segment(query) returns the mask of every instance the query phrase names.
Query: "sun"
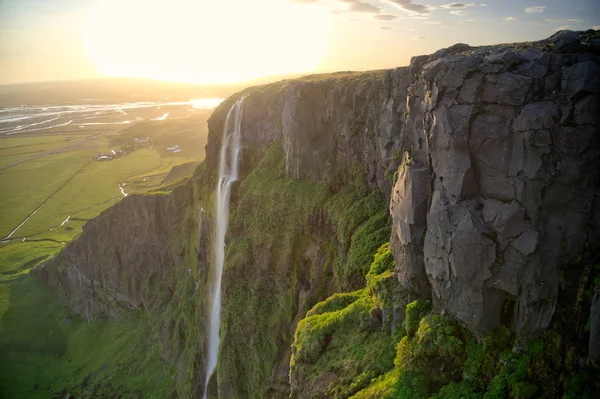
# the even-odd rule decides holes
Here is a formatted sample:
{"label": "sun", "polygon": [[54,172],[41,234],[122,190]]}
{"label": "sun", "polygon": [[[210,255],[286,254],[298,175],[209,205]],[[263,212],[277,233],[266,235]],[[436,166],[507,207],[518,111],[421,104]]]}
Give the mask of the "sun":
{"label": "sun", "polygon": [[329,40],[329,16],[318,7],[295,4],[288,0],[170,0],[166,1],[140,0],[101,0],[86,14],[83,36],[86,52],[98,71],[105,76],[124,76],[212,84],[237,82],[271,75],[313,71],[326,56]]}

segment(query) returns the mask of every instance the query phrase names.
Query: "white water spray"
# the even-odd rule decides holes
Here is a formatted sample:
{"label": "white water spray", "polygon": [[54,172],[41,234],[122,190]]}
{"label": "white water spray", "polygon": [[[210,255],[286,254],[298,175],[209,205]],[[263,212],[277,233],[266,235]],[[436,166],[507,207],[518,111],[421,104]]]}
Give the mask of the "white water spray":
{"label": "white water spray", "polygon": [[229,216],[229,204],[231,184],[238,179],[238,157],[240,149],[241,126],[243,107],[243,98],[235,103],[229,111],[226,118],[220,153],[218,182],[216,190],[215,225],[214,248],[213,252],[214,260],[209,288],[211,297],[208,330],[208,349],[206,365],[206,376],[204,394],[205,399],[210,377],[216,368],[220,341],[219,332],[220,328],[221,296],[221,283],[225,251],[225,238]]}

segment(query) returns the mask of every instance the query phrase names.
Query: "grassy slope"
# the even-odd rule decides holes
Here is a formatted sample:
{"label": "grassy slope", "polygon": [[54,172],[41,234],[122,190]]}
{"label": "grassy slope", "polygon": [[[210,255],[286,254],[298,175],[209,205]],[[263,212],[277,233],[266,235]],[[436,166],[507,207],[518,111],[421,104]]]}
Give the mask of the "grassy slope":
{"label": "grassy slope", "polygon": [[4,398],[48,398],[65,389],[76,396],[107,396],[112,393],[125,392],[138,393],[147,398],[166,398],[172,390],[171,370],[165,365],[156,348],[156,344],[147,337],[150,327],[148,320],[144,315],[137,315],[122,323],[111,323],[103,321],[87,322],[65,312],[48,288],[32,276],[26,275],[10,283],[10,304],[3,315],[0,327],[0,362],[2,369],[0,376],[0,396]]}
{"label": "grassy slope", "polygon": [[137,315],[123,323],[111,323],[100,321],[89,323],[71,314],[61,307],[50,289],[28,273],[29,269],[64,246],[55,242],[41,242],[10,243],[0,246],[0,398],[48,398],[65,389],[77,396],[84,393],[90,394],[97,383],[96,393],[106,395],[113,392],[139,392],[145,397],[165,398],[172,389],[171,369],[165,365],[158,353],[155,344],[149,337],[150,326],[148,318]]}
{"label": "grassy slope", "polygon": [[236,194],[238,200],[233,202],[227,241],[227,255],[223,285],[222,342],[218,374],[220,394],[225,397],[261,397],[271,384],[280,385],[281,377],[274,369],[277,363],[288,359],[296,314],[304,314],[312,304],[334,290],[346,290],[364,282],[364,276],[372,254],[381,244],[389,239],[390,229],[385,210],[385,199],[381,193],[369,191],[365,186],[349,184],[343,191],[332,193],[326,183],[293,180],[285,177],[285,156],[279,144],[274,144],[268,150],[262,161],[241,184]]}
{"label": "grassy slope", "polygon": [[389,246],[380,248],[370,268],[365,289],[346,294],[336,294],[313,307],[299,323],[295,335],[291,365],[292,389],[299,393],[304,388],[304,397],[321,397],[365,399],[500,399],[504,398],[529,399],[541,397],[570,399],[575,398],[592,399],[600,390],[599,365],[591,360],[584,366],[575,360],[582,341],[587,344],[586,324],[587,314],[581,312],[585,302],[590,300],[594,289],[600,282],[600,267],[589,254],[577,260],[578,266],[587,271],[574,282],[578,288],[573,302],[564,303],[557,308],[557,325],[570,325],[568,329],[554,327],[546,331],[537,339],[524,344],[504,325],[480,342],[458,323],[448,317],[430,312],[430,303],[418,300],[406,304],[404,322],[393,334],[389,328],[389,321],[384,317],[381,328],[372,328],[368,322],[374,308],[389,309],[391,304],[401,305],[409,300],[400,290],[391,270],[393,266]]}
{"label": "grassy slope", "polygon": [[[127,181],[126,192],[142,192],[159,188],[162,192],[173,187],[161,188],[161,180],[175,164],[201,160],[202,152],[177,155],[159,153],[152,148],[139,149],[122,158],[107,162],[89,162],[94,150],[73,147],[67,151],[46,156],[0,171],[0,183],[7,194],[0,199],[0,235],[5,236],[52,193],[57,192],[14,236],[28,235],[27,241],[15,240],[0,244],[0,398],[47,398],[64,389],[77,396],[108,397],[114,393],[159,398],[169,397],[175,385],[175,371],[163,363],[156,344],[155,323],[140,315],[118,324],[99,321],[88,323],[64,311],[51,292],[28,273],[31,268],[56,253],[80,233],[84,222],[122,198],[116,182]],[[41,135],[34,137],[5,137],[0,143],[0,159],[24,159],[34,151],[43,151],[63,145],[65,135]],[[63,226],[57,227],[69,214],[72,218]],[[95,144],[111,145],[106,138]],[[172,122],[166,121],[161,126],[167,126]]]}

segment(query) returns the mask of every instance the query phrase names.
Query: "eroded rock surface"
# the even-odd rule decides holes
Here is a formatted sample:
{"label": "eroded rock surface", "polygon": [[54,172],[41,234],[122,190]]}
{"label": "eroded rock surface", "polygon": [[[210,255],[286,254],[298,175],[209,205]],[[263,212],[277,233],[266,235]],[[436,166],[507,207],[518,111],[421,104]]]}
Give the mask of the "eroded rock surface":
{"label": "eroded rock surface", "polygon": [[[511,320],[520,334],[529,336],[548,326],[554,311],[558,282],[558,266],[590,246],[598,247],[598,224],[591,221],[597,218],[599,149],[598,144],[599,114],[582,110],[599,101],[600,86],[597,82],[599,58],[579,42],[577,53],[549,52],[535,45],[519,49],[498,46],[477,48],[436,59],[433,55],[415,70],[416,76],[407,93],[408,115],[401,134],[412,139],[407,149],[413,158],[428,159],[433,183],[428,196],[430,203],[424,225],[427,229],[423,247],[424,263],[408,262],[398,268],[425,269],[432,291],[443,308],[477,332],[490,330],[499,324],[502,305],[508,300],[516,300]],[[391,213],[394,220],[406,217],[405,212],[394,208],[392,203]],[[406,184],[401,173],[393,191],[400,189]],[[561,33],[548,41],[552,45],[565,38]],[[394,251],[397,255],[407,250],[394,244]],[[402,229],[396,228],[393,234],[402,236]],[[419,111],[413,113],[413,102]]]}
{"label": "eroded rock surface", "polygon": [[[347,182],[357,177],[390,195],[390,210],[394,226],[391,239],[398,278],[403,286],[423,296],[433,296],[444,309],[480,334],[501,323],[501,310],[507,302],[515,305],[503,313],[520,334],[531,337],[550,322],[556,302],[559,265],[587,248],[599,248],[598,188],[600,77],[597,33],[591,32],[561,32],[541,42],[479,47],[458,44],[429,56],[414,57],[408,67],[373,73],[344,73],[303,78],[247,90],[243,130],[246,151],[278,140],[285,151],[287,172],[290,178]],[[224,104],[210,120],[212,145],[217,146],[217,135],[228,106]],[[207,151],[209,164],[214,162],[215,151]]]}

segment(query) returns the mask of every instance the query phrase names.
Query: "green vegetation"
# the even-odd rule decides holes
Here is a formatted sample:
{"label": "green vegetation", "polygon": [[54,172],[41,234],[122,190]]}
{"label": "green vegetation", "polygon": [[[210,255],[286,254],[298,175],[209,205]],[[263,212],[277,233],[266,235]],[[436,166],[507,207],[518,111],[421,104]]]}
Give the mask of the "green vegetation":
{"label": "green vegetation", "polygon": [[[296,391],[305,393],[309,398],[321,395],[336,398],[346,398],[367,386],[372,378],[382,374],[393,365],[393,338],[389,331],[371,331],[369,324],[369,313],[375,305],[374,300],[367,289],[355,292],[358,298],[346,307],[308,316],[299,323],[296,332],[291,361],[292,374],[301,367],[303,376],[307,381],[298,378]],[[331,372],[338,377],[326,385],[318,383],[319,377]],[[317,386],[317,389],[308,390],[302,385]],[[320,306],[327,306],[326,302]]]}
{"label": "green vegetation", "polygon": [[0,340],[0,362],[2,369],[0,376],[0,396],[4,398],[63,398],[67,391],[76,397],[108,397],[126,392],[146,398],[164,398],[169,396],[173,387],[172,377],[174,370],[165,364],[157,349],[157,345],[148,336],[150,326],[146,316],[140,314],[120,323],[101,321],[87,322],[71,314],[60,307],[58,301],[46,286],[32,276],[28,275],[12,281],[10,285],[9,306],[2,317]]}
{"label": "green vegetation", "polygon": [[348,294],[336,294],[314,306],[298,324],[292,349],[291,366],[292,392],[301,393],[308,397],[318,397],[347,398],[357,393],[368,386],[374,378],[382,375],[394,365],[394,347],[403,334],[401,330],[391,333],[389,321],[381,320],[381,309],[389,310],[402,301],[401,292],[390,292],[386,284],[394,278],[392,274],[393,262],[388,242],[379,248],[370,266],[367,278],[368,283],[366,288]]}
{"label": "green vegetation", "polygon": [[[202,111],[190,118],[161,121],[140,122],[118,132],[112,127],[84,134],[76,131],[20,136],[0,137],[0,167],[10,165],[17,161],[26,161],[0,170],[0,185],[7,194],[0,198],[0,238],[7,236],[41,205],[40,209],[14,233],[13,238],[29,237],[43,235],[60,224],[69,216],[78,217],[80,212],[86,212],[86,218],[94,216],[123,197],[118,185],[123,183],[126,194],[139,193],[160,187],[172,168],[183,163],[194,164],[203,159],[207,135],[206,120],[210,111]],[[97,151],[107,151],[120,148],[127,149],[127,156],[99,163],[93,158]],[[189,176],[194,168],[181,168],[177,175],[173,175],[171,180]],[[182,152],[174,153],[167,151],[167,147],[176,144],[182,148]],[[135,137],[149,137],[151,142],[139,144],[133,142]]]}
{"label": "green vegetation", "polygon": [[[381,398],[398,399],[499,399],[503,398],[528,399],[541,397],[584,398],[592,399],[600,387],[598,364],[590,363],[584,368],[575,360],[581,337],[559,334],[555,328],[549,329],[536,339],[524,342],[505,326],[499,327],[491,334],[481,339],[475,337],[460,324],[449,317],[432,312],[430,302],[422,299],[412,300],[409,295],[401,290],[393,273],[394,262],[387,242],[375,254],[366,278],[366,288],[348,293],[334,295],[314,306],[298,324],[292,349],[290,378],[293,393],[309,397],[321,397],[367,399]],[[583,265],[584,271],[579,281],[579,291],[574,293],[577,301],[590,300],[593,288],[599,281],[592,281],[592,273],[600,272],[600,267],[592,265],[594,258],[584,254],[569,264],[570,268]],[[564,324],[566,317],[572,325],[572,331],[583,331],[588,320],[586,315],[573,318],[581,304],[568,301],[557,309],[558,323]],[[405,305],[402,325],[395,325],[388,315]],[[582,342],[587,345],[587,335]]]}
{"label": "green vegetation", "polygon": [[[43,205],[8,241],[0,243],[0,398],[64,398],[67,392],[75,397],[130,397],[161,398],[170,397],[177,386],[190,390],[192,376],[181,376],[176,371],[177,361],[168,356],[169,350],[179,353],[183,350],[177,342],[165,346],[159,328],[169,319],[145,314],[133,314],[120,322],[96,321],[88,322],[66,310],[52,292],[29,273],[32,268],[59,252],[65,245],[79,235],[85,222],[124,198],[117,183],[126,183],[123,187],[127,193],[166,193],[184,183],[193,168],[183,169],[162,184],[172,167],[186,162],[195,165],[202,159],[206,135],[198,134],[198,130],[206,132],[203,118],[169,121],[136,127],[135,133],[157,138],[159,145],[172,134],[183,149],[188,143],[193,150],[175,154],[164,152],[158,144],[131,148],[126,156],[103,162],[93,160],[94,152],[117,148],[118,139],[128,141],[134,129],[118,133],[112,129],[87,141],[93,135],[71,133],[2,137],[0,141],[0,166],[8,166],[0,171],[0,184],[5,194],[0,200],[0,236],[4,238],[38,207]],[[194,276],[187,276],[187,263],[182,263],[180,270],[167,277],[178,290],[190,292]],[[180,308],[170,314],[185,320],[198,343],[198,314],[190,314],[186,307],[174,301]],[[190,235],[177,245],[187,248],[195,260],[194,246],[188,240],[198,236]],[[191,140],[183,141],[184,136],[190,136],[193,125],[197,128]],[[44,153],[66,145],[70,146],[52,153]],[[168,366],[164,358],[171,360]],[[198,351],[190,350],[191,356]]]}
{"label": "green vegetation", "polygon": [[290,355],[289,338],[293,333],[296,320],[303,316],[312,305],[335,291],[344,291],[363,286],[373,252],[389,239],[390,230],[389,219],[386,214],[384,196],[359,184],[345,184],[339,191],[334,191],[334,184],[289,179],[285,173],[285,156],[279,143],[274,143],[266,152],[258,164],[233,192],[223,284],[224,300],[222,314],[221,351],[218,369],[220,397],[249,397],[264,391],[270,386],[285,384],[281,373],[275,375],[273,367],[285,367]]}

